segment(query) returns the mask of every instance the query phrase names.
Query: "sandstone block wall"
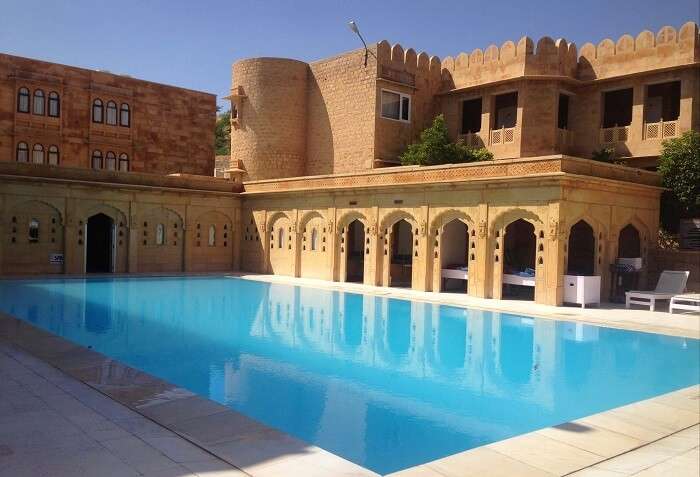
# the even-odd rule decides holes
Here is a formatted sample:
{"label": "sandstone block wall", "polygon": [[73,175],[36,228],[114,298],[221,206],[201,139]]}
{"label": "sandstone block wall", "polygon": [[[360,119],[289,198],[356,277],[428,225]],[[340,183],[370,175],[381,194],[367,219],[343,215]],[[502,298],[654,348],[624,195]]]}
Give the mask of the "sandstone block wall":
{"label": "sandstone block wall", "polygon": [[[212,175],[214,168],[214,153],[215,95],[139,80],[126,76],[90,70],[8,55],[0,54],[0,160],[15,161],[17,142],[26,142],[31,149],[37,143],[42,144],[46,150],[52,144],[58,146],[60,153],[59,165],[90,168],[92,151],[99,148],[105,156],[109,150],[117,156],[125,152],[129,158],[129,170],[161,174],[180,173]],[[32,94],[38,88],[47,95],[54,90],[60,98],[60,118],[17,112],[17,94],[20,87],[27,87]],[[97,98],[102,99],[104,106],[109,101],[128,104],[130,111],[130,127],[93,123],[91,113],[92,101]]]}

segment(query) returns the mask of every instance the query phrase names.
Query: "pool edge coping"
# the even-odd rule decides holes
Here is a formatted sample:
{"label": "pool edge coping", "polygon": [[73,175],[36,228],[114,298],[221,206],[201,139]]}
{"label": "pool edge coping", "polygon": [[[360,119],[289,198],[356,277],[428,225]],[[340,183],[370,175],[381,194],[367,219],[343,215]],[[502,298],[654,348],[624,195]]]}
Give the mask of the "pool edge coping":
{"label": "pool edge coping", "polygon": [[[253,477],[273,475],[287,467],[294,470],[299,465],[314,465],[330,472],[342,470],[344,475],[379,475],[328,451],[258,422],[227,407],[113,359],[0,311],[0,339],[4,339],[122,405],[165,428]],[[465,475],[444,470],[463,465],[464,461],[484,460],[491,463],[500,459],[504,464],[521,466],[523,473],[537,471],[547,473],[541,475],[566,475],[643,447],[700,423],[700,384],[698,384],[555,426],[519,435],[402,470],[390,475]],[[537,454],[543,440],[573,454],[585,453],[588,459],[584,465],[561,472],[523,461],[522,448],[529,448]],[[654,438],[646,439],[631,435],[619,427],[590,425],[593,435],[585,442],[563,440],[562,428],[568,425],[585,426],[607,416],[639,428]],[[638,444],[619,448],[614,454],[604,455],[590,451],[599,447],[600,432],[609,438],[611,433],[636,440]],[[233,421],[244,429],[223,429],[224,435],[215,440],[196,437],[198,425],[212,417],[208,425]],[[189,409],[179,409],[188,418],[167,422],[153,413],[152,407],[181,404],[183,399],[191,399]],[[270,462],[245,463],[246,452],[260,452],[260,444],[269,446]],[[659,421],[658,410],[677,415],[678,422]],[[138,378],[138,383],[109,382],[112,376]],[[202,413],[196,406],[203,404],[219,411]],[[649,418],[655,411],[657,422]],[[231,449],[244,455],[231,455]],[[104,377],[99,371],[110,371]],[[98,373],[90,379],[90,372]],[[148,395],[152,400],[144,403]]]}

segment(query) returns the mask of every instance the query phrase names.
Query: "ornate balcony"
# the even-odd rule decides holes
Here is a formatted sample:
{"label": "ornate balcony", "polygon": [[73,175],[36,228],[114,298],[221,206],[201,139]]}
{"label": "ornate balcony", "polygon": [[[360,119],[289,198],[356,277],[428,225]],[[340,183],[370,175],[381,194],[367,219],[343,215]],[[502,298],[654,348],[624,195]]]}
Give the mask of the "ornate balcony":
{"label": "ornate balcony", "polygon": [[515,127],[511,128],[504,128],[491,130],[490,135],[490,145],[496,145],[512,143],[515,141]]}
{"label": "ornate balcony", "polygon": [[678,126],[677,121],[663,121],[653,123],[644,123],[644,140],[659,140],[678,136]]}
{"label": "ornate balcony", "polygon": [[627,141],[629,137],[629,126],[617,126],[619,127],[601,128],[600,133],[600,144],[611,144],[623,142]]}

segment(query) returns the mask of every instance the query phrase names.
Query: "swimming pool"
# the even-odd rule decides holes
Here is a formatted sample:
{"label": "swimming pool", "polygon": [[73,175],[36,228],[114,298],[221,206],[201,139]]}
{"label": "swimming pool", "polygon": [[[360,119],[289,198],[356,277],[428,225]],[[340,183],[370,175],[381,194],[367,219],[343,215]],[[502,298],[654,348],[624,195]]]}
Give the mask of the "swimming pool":
{"label": "swimming pool", "polygon": [[233,409],[382,474],[398,470],[465,450],[698,383],[700,345],[696,340],[381,297],[223,277],[0,280],[0,310],[228,406]]}

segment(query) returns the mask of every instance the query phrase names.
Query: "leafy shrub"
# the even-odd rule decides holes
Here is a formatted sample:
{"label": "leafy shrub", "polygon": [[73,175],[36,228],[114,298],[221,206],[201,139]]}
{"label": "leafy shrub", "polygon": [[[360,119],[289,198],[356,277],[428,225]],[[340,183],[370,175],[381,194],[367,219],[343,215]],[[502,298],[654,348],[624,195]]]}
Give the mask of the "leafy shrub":
{"label": "leafy shrub", "polygon": [[700,132],[690,130],[679,137],[667,140],[662,143],[662,152],[659,159],[658,170],[662,177],[662,183],[664,187],[668,188],[671,195],[677,202],[679,208],[678,212],[681,217],[692,217],[700,214]]}
{"label": "leafy shrub", "polygon": [[592,159],[599,162],[612,163],[610,164],[626,165],[626,161],[618,157],[614,147],[608,147],[606,148],[602,148],[598,150],[594,150],[592,154]]}
{"label": "leafy shrub", "polygon": [[422,131],[419,142],[409,145],[406,151],[398,157],[403,165],[432,165],[466,163],[493,159],[493,155],[485,148],[475,148],[468,146],[461,141],[454,143],[450,141],[443,115],[438,115],[434,120],[431,126]]}

